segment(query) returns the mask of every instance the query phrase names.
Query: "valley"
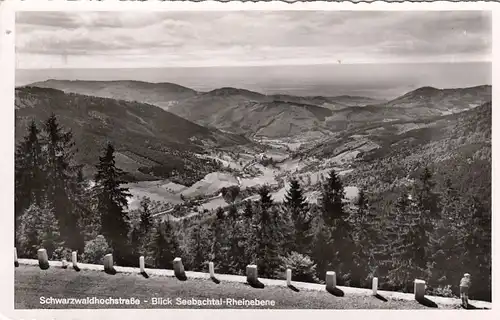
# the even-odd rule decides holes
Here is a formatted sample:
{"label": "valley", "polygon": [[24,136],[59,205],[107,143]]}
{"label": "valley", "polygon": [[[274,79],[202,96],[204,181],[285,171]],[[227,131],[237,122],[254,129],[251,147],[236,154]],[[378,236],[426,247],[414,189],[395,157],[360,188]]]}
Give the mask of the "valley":
{"label": "valley", "polygon": [[[350,168],[351,163],[340,156],[332,161],[310,158],[302,160],[293,158],[294,154],[290,149],[288,140],[265,140],[261,139],[257,142],[267,147],[265,151],[257,154],[245,153],[235,153],[223,150],[197,156],[218,161],[229,171],[216,171],[208,174],[202,179],[191,186],[180,185],[168,180],[133,182],[125,185],[130,191],[133,197],[129,199],[129,209],[138,209],[141,197],[148,197],[156,201],[163,201],[172,204],[166,209],[159,209],[154,213],[156,217],[178,220],[178,216],[172,215],[173,205],[179,205],[186,204],[191,210],[185,210],[181,217],[189,217],[230,205],[224,200],[220,189],[238,185],[241,191],[239,201],[258,200],[257,188],[267,184],[271,190],[272,199],[276,202],[282,202],[289,187],[288,181],[292,177],[298,178],[306,192],[307,200],[312,203],[316,203],[319,195],[319,183],[327,177],[331,169],[335,169],[341,176],[354,170]],[[354,201],[357,195],[357,188],[349,185],[346,189],[346,195],[349,200]]]}
{"label": "valley", "polygon": [[[258,187],[268,185],[274,202],[282,202],[292,176],[299,179],[308,202],[316,203],[320,193],[320,186],[333,168],[347,183],[345,189],[347,201],[354,204],[360,188],[376,193],[383,192],[393,185],[400,185],[417,163],[436,163],[432,156],[441,161],[462,155],[464,149],[471,150],[473,156],[488,147],[486,136],[470,136],[470,130],[480,132],[472,126],[481,119],[480,128],[486,129],[491,112],[491,85],[459,89],[420,88],[390,101],[382,101],[364,97],[344,96],[332,97],[277,95],[266,95],[246,90],[226,87],[208,92],[200,92],[171,83],[147,83],[135,81],[68,81],[50,80],[16,89],[16,138],[32,116],[39,119],[55,111],[62,123],[71,129],[82,152],[76,153],[84,164],[85,174],[91,177],[99,146],[108,138],[117,143],[116,162],[126,174],[126,185],[132,195],[128,200],[129,210],[137,210],[142,198],[147,197],[156,203],[154,215],[163,219],[183,219],[229,206],[220,191],[235,185],[241,190],[237,201],[256,200]],[[395,160],[401,173],[383,185],[370,174],[374,165]],[[463,131],[459,122],[471,123],[469,131]]]}

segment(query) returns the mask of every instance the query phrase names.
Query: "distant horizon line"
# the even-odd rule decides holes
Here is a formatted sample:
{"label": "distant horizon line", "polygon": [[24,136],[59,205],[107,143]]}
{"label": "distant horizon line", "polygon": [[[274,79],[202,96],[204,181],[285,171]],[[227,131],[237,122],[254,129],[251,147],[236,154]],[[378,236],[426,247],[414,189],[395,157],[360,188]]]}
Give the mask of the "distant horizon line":
{"label": "distant horizon line", "polygon": [[337,63],[333,62],[325,63],[295,64],[281,64],[271,65],[267,64],[257,65],[217,65],[195,66],[186,65],[180,66],[139,66],[135,67],[131,66],[115,67],[95,66],[97,67],[61,67],[39,68],[21,68],[16,66],[15,70],[77,70],[100,69],[104,70],[121,69],[144,69],[185,68],[251,68],[274,67],[297,67],[320,66],[339,66],[346,65],[350,66],[357,65],[398,65],[421,64],[460,64],[483,63],[492,63],[492,60],[472,60],[468,61],[433,61],[427,62],[423,61],[403,62],[366,62],[344,63]]}

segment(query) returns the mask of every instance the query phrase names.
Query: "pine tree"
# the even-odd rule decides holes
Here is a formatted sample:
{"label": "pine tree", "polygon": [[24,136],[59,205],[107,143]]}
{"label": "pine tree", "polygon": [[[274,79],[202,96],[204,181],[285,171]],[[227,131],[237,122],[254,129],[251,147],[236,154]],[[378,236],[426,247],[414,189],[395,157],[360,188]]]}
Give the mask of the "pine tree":
{"label": "pine tree", "polygon": [[128,216],[125,210],[128,206],[127,197],[130,196],[127,188],[121,187],[122,182],[120,178],[123,174],[122,170],[118,169],[115,164],[114,148],[109,142],[104,151],[103,156],[99,157],[99,162],[95,176],[95,180],[94,193],[97,200],[97,211],[101,218],[101,232],[108,241],[114,252],[117,263],[122,263],[129,258],[129,253],[127,247],[127,238],[129,226],[128,223]]}
{"label": "pine tree", "polygon": [[167,246],[167,241],[166,241],[162,223],[158,222],[154,229],[153,235],[150,244],[148,245],[149,249],[149,255],[153,257],[153,263],[156,268],[166,269],[172,265],[172,256],[169,251]]}
{"label": "pine tree", "polygon": [[330,262],[329,261],[331,257],[333,252],[333,248],[330,240],[331,236],[330,231],[322,219],[321,219],[316,232],[314,240],[314,245],[312,251],[312,257],[316,264],[316,269],[318,278],[324,280],[326,272],[329,271]]}
{"label": "pine tree", "polygon": [[174,227],[174,223],[169,220],[168,220],[164,222],[164,231],[166,242],[166,248],[167,248],[170,260],[170,264],[173,268],[173,261],[180,253],[180,249],[175,228]]}
{"label": "pine tree", "polygon": [[76,183],[78,171],[78,166],[75,165],[74,158],[74,146],[73,137],[71,131],[64,131],[60,126],[55,115],[53,113],[47,120],[44,125],[44,135],[46,148],[44,153],[46,162],[45,166],[46,178],[46,199],[54,211],[55,216],[58,222],[62,238],[68,247],[78,250],[83,250],[84,245],[83,236],[79,226],[79,212],[75,206],[75,200],[79,194]]}
{"label": "pine tree", "polygon": [[139,228],[141,235],[145,235],[148,234],[153,224],[153,219],[151,209],[151,202],[150,198],[145,197],[141,200],[140,205],[141,209],[140,216],[140,221]]}
{"label": "pine tree", "polygon": [[239,217],[239,214],[237,209],[235,205],[230,205],[229,208],[228,213],[228,217],[231,219],[232,223],[236,223],[234,222],[237,221]]}
{"label": "pine tree", "polygon": [[21,142],[17,145],[15,155],[15,232],[17,240],[19,225],[18,220],[25,210],[33,204],[40,206],[44,197],[46,183],[44,170],[45,162],[43,155],[41,143],[39,139],[40,132],[34,121],[31,121],[27,134]]}
{"label": "pine tree", "polygon": [[[427,278],[429,275],[429,270],[427,264],[429,260],[429,234],[426,228],[425,220],[422,217],[422,212],[412,196],[407,203],[401,199],[399,203],[401,209],[406,209],[399,218],[398,225],[399,230],[398,237],[393,243],[391,251],[392,264],[392,268],[389,272],[389,278],[391,283],[408,291],[411,290],[414,278]],[[409,197],[404,193],[402,197]]]}
{"label": "pine tree", "polygon": [[255,220],[256,216],[255,211],[254,204],[251,200],[245,201],[245,207],[243,213],[243,228],[245,232],[244,236],[245,240],[244,260],[247,263],[256,263],[257,251],[257,236],[258,226]]}
{"label": "pine tree", "polygon": [[356,208],[353,209],[349,219],[352,226],[352,231],[353,239],[357,248],[353,254],[353,264],[351,285],[360,287],[365,285],[365,283],[375,271],[377,266],[376,258],[377,244],[379,240],[377,236],[378,222],[378,217],[374,214],[370,207],[368,198],[363,188],[361,188],[356,203]]}
{"label": "pine tree", "polygon": [[211,258],[215,264],[215,268],[221,272],[227,272],[229,267],[228,254],[228,237],[226,225],[226,221],[223,208],[219,207],[216,211],[216,218],[213,220],[211,228],[212,239],[211,250]]}
{"label": "pine tree", "polygon": [[251,200],[246,200],[244,206],[243,217],[247,219],[252,219],[254,215],[253,208],[253,204]]}
{"label": "pine tree", "polygon": [[139,256],[145,254],[143,251],[144,246],[143,245],[143,239],[147,238],[142,236],[144,235],[141,232],[139,227],[136,227],[132,226],[132,230],[130,234],[130,239],[131,255],[134,256]]}
{"label": "pine tree", "polygon": [[260,197],[259,203],[260,207],[262,210],[266,210],[270,208],[273,204],[273,200],[272,199],[269,191],[269,187],[267,185],[261,186],[258,191],[258,193]]}
{"label": "pine tree", "polygon": [[191,240],[190,247],[193,248],[191,266],[194,271],[204,271],[207,262],[209,258],[210,248],[210,244],[209,233],[208,229],[200,224],[198,224],[193,228],[190,239]]}
{"label": "pine tree", "polygon": [[251,232],[251,224],[249,227],[249,221],[245,218],[241,218],[233,222],[230,228],[229,243],[229,249],[228,256],[230,273],[237,274],[241,274],[245,271],[245,266],[248,265],[251,259],[251,256],[249,256],[249,250],[254,244],[248,242],[253,239]]}
{"label": "pine tree", "polygon": [[440,209],[439,204],[440,202],[439,195],[434,191],[436,183],[434,182],[432,173],[430,169],[426,167],[415,184],[415,191],[414,189],[415,198],[418,208],[422,213],[422,217],[425,219],[424,224],[429,224],[431,227],[440,217]]}
{"label": "pine tree", "polygon": [[491,261],[492,253],[491,248],[492,244],[491,233],[492,227],[491,212],[491,208],[486,208],[476,196],[469,196],[467,200],[469,204],[468,208],[469,214],[466,225],[462,232],[461,243],[465,250],[463,254],[463,268],[469,270],[474,280],[477,284],[472,292],[470,292],[471,296],[489,298],[491,299]]}
{"label": "pine tree", "polygon": [[291,249],[293,251],[304,254],[309,254],[310,247],[312,239],[311,225],[312,219],[309,213],[309,207],[298,180],[292,179],[290,183],[290,188],[285,196],[284,205],[290,214],[294,227],[294,236],[292,240],[294,245]]}
{"label": "pine tree", "polygon": [[322,191],[320,201],[320,205],[322,212],[323,219],[328,226],[334,226],[336,222],[340,220],[345,221],[348,215],[344,207],[345,192],[344,191],[343,185],[335,171],[336,170],[331,170],[330,174],[327,180],[322,187]]}
{"label": "pine tree", "polygon": [[81,231],[84,241],[88,241],[96,238],[99,233],[101,224],[99,215],[93,210],[94,204],[94,199],[92,198],[92,194],[89,183],[83,175],[83,166],[78,166],[76,180],[72,181],[73,185],[72,190],[74,190],[74,194],[72,196],[72,202],[75,210],[75,214],[78,218],[78,229]]}
{"label": "pine tree", "polygon": [[[329,235],[327,245],[330,246],[328,255],[323,258],[328,261],[329,269],[336,271],[344,277],[338,282],[343,284],[343,279],[348,279],[355,266],[353,263],[354,253],[356,249],[354,241],[352,238],[352,229],[348,220],[349,216],[344,204],[344,190],[343,185],[336,173],[332,170],[327,180],[323,185],[320,201],[320,207],[325,226]],[[318,266],[322,265],[317,260]]]}
{"label": "pine tree", "polygon": [[368,203],[366,195],[364,190],[360,188],[358,195],[356,203],[356,209],[354,209],[350,217],[350,220],[352,224],[356,234],[356,238],[359,238],[360,234],[363,230],[364,224],[366,223],[367,217],[368,207]]}
{"label": "pine tree", "polygon": [[459,219],[460,204],[461,200],[456,189],[452,184],[450,179],[446,179],[444,185],[444,189],[440,197],[441,219],[435,222],[434,232],[430,240],[432,256],[431,260],[433,265],[432,272],[432,279],[430,279],[429,284],[435,286],[444,286],[450,283],[458,283],[461,277],[462,273],[449,273],[449,266],[458,266],[462,263],[460,258],[463,250],[459,238],[459,233],[457,228]]}
{"label": "pine tree", "polygon": [[240,189],[239,186],[235,185],[225,188],[227,187],[222,188],[221,192],[224,199],[228,204],[232,206],[235,204],[236,200],[240,193]]}
{"label": "pine tree", "polygon": [[281,243],[281,231],[278,224],[278,215],[277,208],[273,205],[269,190],[267,186],[264,186],[259,189],[260,201],[260,209],[258,221],[258,233],[257,237],[258,249],[258,262],[259,272],[264,277],[273,277],[279,269],[281,261],[279,250]]}

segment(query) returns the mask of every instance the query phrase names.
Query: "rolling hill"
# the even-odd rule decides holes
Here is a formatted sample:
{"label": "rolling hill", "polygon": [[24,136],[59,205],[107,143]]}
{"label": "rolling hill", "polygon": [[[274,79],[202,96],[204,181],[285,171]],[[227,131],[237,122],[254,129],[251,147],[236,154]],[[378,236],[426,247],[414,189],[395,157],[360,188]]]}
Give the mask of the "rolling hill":
{"label": "rolling hill", "polygon": [[66,80],[57,80],[51,79],[46,81],[33,83],[29,86],[58,89],[62,91],[99,97],[141,102],[155,105],[167,110],[170,106],[175,104],[180,101],[197,95],[197,91],[172,83],[151,83],[139,81],[84,81],[76,80],[72,81]]}
{"label": "rolling hill", "polygon": [[278,101],[266,101],[244,100],[240,94],[222,98],[220,96],[200,95],[172,108],[172,112],[202,125],[218,128],[227,131],[254,136],[279,137],[291,137],[305,133],[316,133],[327,130],[321,125],[327,115],[331,114],[330,110],[318,106]]}
{"label": "rolling hill", "polygon": [[417,89],[384,104],[385,107],[403,109],[414,118],[428,116],[446,115],[471,109],[481,105],[491,100],[492,92],[492,87],[487,85],[465,88],[443,89],[438,89],[431,87],[424,87]]}
{"label": "rolling hill", "polygon": [[73,131],[76,144],[79,149],[77,156],[85,166],[85,174],[91,174],[102,148],[107,141],[112,141],[117,151],[117,165],[130,174],[129,179],[147,180],[168,177],[173,170],[190,179],[188,183],[193,183],[212,169],[214,164],[209,161],[199,159],[192,154],[210,148],[232,146],[251,143],[242,136],[222,132],[218,130],[205,128],[155,106],[142,103],[81,95],[53,89],[30,87],[16,88],[16,141],[22,138],[31,119],[41,122],[48,118],[52,113],[56,114],[60,123]]}

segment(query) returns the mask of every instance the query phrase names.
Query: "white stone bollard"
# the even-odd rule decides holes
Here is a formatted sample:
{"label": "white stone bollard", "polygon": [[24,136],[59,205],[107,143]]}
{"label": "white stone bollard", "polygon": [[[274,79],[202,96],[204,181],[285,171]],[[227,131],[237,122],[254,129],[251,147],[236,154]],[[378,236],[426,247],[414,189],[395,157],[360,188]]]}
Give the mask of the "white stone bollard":
{"label": "white stone bollard", "polygon": [[38,259],[40,268],[44,270],[49,268],[48,256],[47,253],[46,249],[38,249],[37,254]]}
{"label": "white stone bollard", "polygon": [[327,271],[326,276],[326,288],[332,290],[336,288],[336,273],[332,271]]}
{"label": "white stone bollard", "polygon": [[139,259],[140,272],[143,273],[145,273],[145,261],[144,256],[140,256]]}
{"label": "white stone bollard", "polygon": [[286,282],[287,286],[291,286],[292,275],[292,271],[291,269],[287,269],[286,272]]}
{"label": "white stone bollard", "polygon": [[73,268],[77,268],[78,267],[77,258],[77,253],[78,252],[74,251],[72,253],[72,262]]}
{"label": "white stone bollard", "polygon": [[374,277],[372,281],[372,285],[373,295],[377,295],[378,283],[378,278],[376,277]]}
{"label": "white stone bollard", "polygon": [[414,285],[415,300],[423,300],[425,295],[425,286],[426,288],[425,282],[424,280],[416,279],[415,278]]}
{"label": "white stone bollard", "polygon": [[16,267],[20,266],[19,265],[17,254],[17,249],[18,248],[14,247],[14,266]]}
{"label": "white stone bollard", "polygon": [[214,265],[214,263],[213,262],[209,262],[209,273],[211,278],[215,278]]}
{"label": "white stone bollard", "polygon": [[247,265],[246,270],[247,282],[251,284],[253,283],[257,283],[258,281],[258,276],[257,265]]}
{"label": "white stone bollard", "polygon": [[113,257],[111,253],[105,255],[103,260],[104,268],[105,272],[110,273],[115,273],[114,267],[113,264]]}
{"label": "white stone bollard", "polygon": [[174,273],[177,278],[180,279],[186,279],[186,276],[182,260],[180,257],[176,257],[173,262]]}

